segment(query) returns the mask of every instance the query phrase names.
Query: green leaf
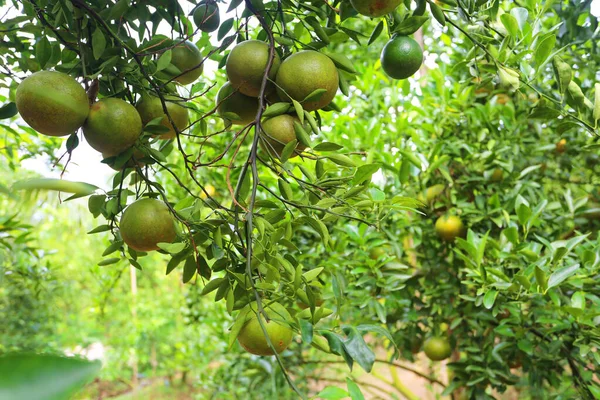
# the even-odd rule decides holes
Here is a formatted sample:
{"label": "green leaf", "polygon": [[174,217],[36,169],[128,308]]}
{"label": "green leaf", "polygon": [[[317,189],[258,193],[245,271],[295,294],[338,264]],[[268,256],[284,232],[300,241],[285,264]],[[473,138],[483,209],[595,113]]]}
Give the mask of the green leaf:
{"label": "green leaf", "polygon": [[437,21],[444,27],[446,23],[446,19],[442,10],[438,5],[433,2],[429,2],[430,9],[432,14]]}
{"label": "green leaf", "polygon": [[0,107],[0,119],[6,119],[11,118],[17,114],[18,112],[16,105],[14,102],[9,102]]}
{"label": "green leaf", "polygon": [[548,289],[552,288],[559,285],[578,271],[580,267],[580,264],[575,264],[570,266],[561,268],[557,270],[551,274],[548,280]]}
{"label": "green leaf", "polygon": [[532,109],[529,117],[533,119],[542,119],[549,120],[558,118],[562,113],[558,110],[543,106],[539,106]]}
{"label": "green leaf", "polygon": [[[593,115],[594,120],[596,121],[600,120],[600,83],[596,83],[595,86],[595,97]],[[0,115],[1,113],[1,108],[0,110]]]}
{"label": "green leaf", "polygon": [[105,50],[106,46],[106,40],[104,35],[98,26],[94,31],[92,35],[92,45],[93,55],[96,60],[100,59]]}
{"label": "green leaf", "polygon": [[266,108],[262,115],[265,118],[269,118],[281,115],[287,113],[290,107],[289,103],[282,102],[278,102],[273,104]]}
{"label": "green leaf", "polygon": [[21,353],[4,355],[0,357],[0,399],[36,399],[55,400],[71,398],[75,392],[99,373],[102,364],[97,361],[91,362],[86,360],[52,355],[44,355]]}
{"label": "green leaf", "polygon": [[350,158],[344,155],[338,154],[332,154],[325,157],[327,158],[336,164],[345,167],[356,167],[356,163]]}
{"label": "green leaf", "polygon": [[351,398],[351,400],[365,400],[365,399],[359,387],[354,381],[349,378],[346,378],[346,381],[349,394]]}
{"label": "green leaf", "polygon": [[313,326],[308,320],[304,319],[298,319],[298,322],[300,326],[300,329],[303,343],[308,344],[312,343],[313,335]]}
{"label": "green leaf", "polygon": [[375,359],[375,355],[366,343],[357,328],[353,326],[346,325],[342,327],[348,338],[344,342],[345,349],[352,358],[354,360],[367,372],[371,372]]}
{"label": "green leaf", "polygon": [[162,71],[164,69],[171,63],[172,54],[172,50],[168,49],[163,53],[161,55],[157,61],[157,65],[156,72]]}
{"label": "green leaf", "polygon": [[102,254],[103,258],[104,257],[111,254],[120,249],[123,245],[123,241],[115,241],[108,246]]}
{"label": "green leaf", "polygon": [[323,142],[313,147],[313,150],[318,151],[335,151],[339,150],[343,148],[344,147],[340,145],[335,143],[327,142]]}
{"label": "green leaf", "polygon": [[519,31],[519,27],[518,23],[516,19],[513,15],[506,13],[505,13],[501,15],[500,19],[510,36],[511,36],[515,38],[518,36]]}
{"label": "green leaf", "polygon": [[340,400],[348,397],[349,393],[340,388],[332,386],[328,386],[318,393],[316,397],[320,399],[329,400]]}
{"label": "green leaf", "polygon": [[218,30],[217,37],[219,41],[223,39],[228,32],[230,31],[233,26],[234,20],[234,18],[230,18],[228,19],[222,23]]}
{"label": "green leaf", "polygon": [[488,290],[484,296],[483,300],[483,304],[485,308],[490,309],[492,308],[494,304],[498,294],[499,293],[495,290]]}
{"label": "green leaf", "polygon": [[201,295],[205,295],[210,293],[218,288],[222,283],[225,279],[226,278],[217,278],[208,282],[204,287],[201,293]]}
{"label": "green leaf", "polygon": [[298,144],[298,140],[292,140],[285,145],[281,153],[280,158],[281,162],[286,162],[293,153],[295,150]]}
{"label": "green leaf", "polygon": [[515,18],[518,24],[520,30],[523,31],[527,23],[528,15],[528,10],[522,7],[516,7],[512,9],[511,10],[510,14]]}
{"label": "green leaf", "polygon": [[195,259],[193,255],[190,255],[186,260],[184,265],[183,274],[183,283],[186,283],[190,281],[193,277],[196,272],[197,268],[196,260]]}
{"label": "green leaf", "polygon": [[315,279],[324,269],[323,267],[317,267],[302,274],[303,277],[306,282],[309,283]]}
{"label": "green leaf", "polygon": [[14,183],[12,187],[13,190],[50,190],[76,194],[83,195],[90,195],[100,188],[96,186],[82,182],[76,182],[59,179],[43,178],[35,178]]}
{"label": "green leaf", "polygon": [[100,266],[105,266],[109,265],[114,264],[120,261],[120,258],[111,258],[100,261],[97,265]]}
{"label": "green leaf", "polygon": [[554,48],[556,41],[556,37],[554,33],[553,33],[538,42],[535,50],[535,54],[534,58],[538,69],[543,65],[552,52]]}
{"label": "green leaf", "polygon": [[177,243],[166,243],[160,242],[162,243],[157,243],[157,246],[161,249],[171,254],[173,254],[181,252],[186,246],[186,244],[181,242]]}
{"label": "green leaf", "polygon": [[298,102],[296,100],[292,99],[292,103],[295,110],[296,114],[300,121],[300,125],[304,123],[304,111],[302,105]]}
{"label": "green leaf", "polygon": [[381,166],[378,162],[373,164],[366,164],[361,166],[357,168],[356,172],[351,182],[354,185],[359,185],[368,180],[370,181],[373,174],[378,171]]}
{"label": "green leaf", "polygon": [[88,232],[87,233],[87,234],[91,234],[103,232],[110,230],[110,226],[108,225],[102,225],[95,228]]}
{"label": "green leaf", "polygon": [[429,16],[410,16],[395,27],[393,33],[396,33],[402,36],[406,36],[411,35],[417,31],[423,24],[429,20]]}
{"label": "green leaf", "polygon": [[572,69],[570,65],[562,60],[560,57],[556,56],[553,59],[553,69],[555,77],[559,87],[559,91],[563,94],[565,93],[571,81],[572,77]]}
{"label": "green leaf", "polygon": [[328,91],[325,89],[316,89],[304,98],[301,103],[305,103],[310,102],[317,101]]}
{"label": "green leaf", "polygon": [[294,121],[293,123],[296,136],[298,142],[309,148],[312,146],[309,135],[304,128],[298,121]]}
{"label": "green leaf", "polygon": [[345,56],[341,54],[337,53],[328,53],[327,56],[333,61],[336,66],[342,70],[343,70],[352,74],[356,74],[357,72],[354,67],[351,61]]}
{"label": "green leaf", "polygon": [[382,19],[377,25],[371,34],[368,41],[368,45],[370,45],[379,37],[382,32],[384,27],[384,23]]}
{"label": "green leaf", "polygon": [[52,54],[52,48],[50,43],[46,36],[44,36],[38,40],[35,46],[35,55],[37,60],[40,64],[40,68],[44,69],[47,63],[50,59]]}
{"label": "green leaf", "polygon": [[142,268],[141,264],[137,261],[131,258],[128,259],[128,260],[130,264],[131,265],[135,268],[141,271],[142,269]]}

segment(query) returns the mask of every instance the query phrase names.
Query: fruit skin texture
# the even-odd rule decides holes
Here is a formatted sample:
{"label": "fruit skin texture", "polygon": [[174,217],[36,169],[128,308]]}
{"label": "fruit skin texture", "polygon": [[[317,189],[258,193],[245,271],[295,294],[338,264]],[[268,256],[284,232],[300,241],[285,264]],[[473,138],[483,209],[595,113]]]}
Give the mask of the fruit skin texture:
{"label": "fruit skin texture", "polygon": [[428,358],[433,361],[440,361],[450,356],[452,351],[451,347],[449,343],[446,338],[440,337],[431,337],[425,341],[423,345],[423,349]]}
{"label": "fruit skin texture", "polygon": [[[294,121],[300,123],[300,120],[296,117],[284,114],[266,120],[262,122],[263,138],[260,143],[262,148],[273,156],[280,157],[285,145],[293,140],[297,139],[294,127]],[[298,143],[295,150],[290,157],[291,158],[295,157],[303,151],[306,147],[300,143]]]}
{"label": "fruit skin texture", "polygon": [[294,54],[283,61],[276,76],[277,91],[280,98],[288,102],[289,97],[297,101],[301,102],[311,93],[318,89],[325,89],[326,91],[318,100],[302,103],[303,108],[308,111],[313,111],[324,107],[330,103],[335,96],[339,86],[339,78],[337,69],[331,59],[325,55],[316,51],[310,50],[305,50]]}
{"label": "fruit skin texture", "polygon": [[438,235],[443,239],[450,242],[454,241],[456,237],[462,236],[464,232],[465,228],[463,223],[459,217],[451,215],[441,216],[436,222],[435,225],[435,229]]}
{"label": "fruit skin texture", "polygon": [[200,4],[196,9],[193,14],[193,18],[197,26],[201,31],[206,32],[212,32],[219,28],[220,22],[220,17],[218,9],[215,4]]}
{"label": "fruit skin texture", "polygon": [[193,69],[175,78],[176,81],[183,85],[192,83],[196,81],[203,71],[203,57],[196,45],[189,41],[185,41],[172,49],[171,63],[179,69],[182,73],[192,68]]}
{"label": "fruit skin texture", "polygon": [[[143,125],[145,125],[152,120],[162,116],[161,124],[169,129],[169,131],[159,136],[162,139],[171,139],[176,137],[176,132],[175,128],[170,122],[168,117],[163,111],[162,104],[160,98],[153,96],[143,96],[137,103],[136,108],[140,115]],[[178,103],[170,101],[166,101],[167,110],[179,131],[181,132],[187,128],[189,124],[189,117],[187,108]]]}
{"label": "fruit skin texture", "polygon": [[142,120],[137,110],[131,105],[123,100],[116,98],[104,98],[92,105],[89,115],[83,127],[84,136],[91,147],[107,156],[113,156],[122,152],[133,145],[142,133]]}
{"label": "fruit skin texture", "polygon": [[130,247],[137,251],[148,251],[160,249],[156,243],[170,243],[174,241],[176,237],[176,229],[174,219],[165,203],[156,199],[144,198],[133,203],[126,208],[120,220],[120,231],[124,242]]}
{"label": "fruit skin texture", "polygon": [[218,114],[224,117],[224,114],[229,112],[236,114],[241,118],[237,119],[229,119],[232,124],[246,125],[255,120],[258,111],[259,103],[257,98],[247,96],[235,90],[229,82],[226,82],[219,90],[216,101]]}
{"label": "fruit skin texture", "polygon": [[[277,303],[271,303],[264,309],[270,321],[267,322],[261,313],[260,317],[265,326],[270,340],[278,354],[287,348],[291,342],[293,337],[293,330],[282,321],[288,321],[292,319],[290,315],[284,307]],[[252,354],[264,356],[269,356],[275,354],[269,346],[261,328],[255,312],[257,310],[256,303],[252,303],[250,314],[252,315],[239,332],[238,341],[245,350]]]}
{"label": "fruit skin texture", "polygon": [[366,16],[373,17],[380,17],[384,15],[388,14],[392,12],[401,4],[402,0],[349,0],[355,10],[359,13]]}
{"label": "fruit skin texture", "polygon": [[[226,72],[229,81],[234,88],[239,90],[242,94],[253,97],[258,97],[266,67],[269,59],[269,45],[264,42],[256,40],[247,40],[236,45],[229,54],[226,64]],[[281,63],[279,55],[275,52],[274,59],[269,74],[269,79],[274,80],[276,76]],[[265,92],[267,94],[273,91],[275,86],[268,81]]]}
{"label": "fruit skin texture", "polygon": [[60,72],[48,71],[40,71],[24,79],[16,89],[16,105],[19,113],[28,125],[40,133],[50,136],[64,136],[72,133],[83,125],[89,113],[89,101],[85,91],[81,85],[69,75]]}
{"label": "fruit skin texture", "polygon": [[381,64],[383,69],[388,76],[395,79],[405,79],[415,74],[421,66],[423,61],[423,51],[417,42],[413,39],[407,36],[397,36],[389,41],[384,47],[381,54]]}

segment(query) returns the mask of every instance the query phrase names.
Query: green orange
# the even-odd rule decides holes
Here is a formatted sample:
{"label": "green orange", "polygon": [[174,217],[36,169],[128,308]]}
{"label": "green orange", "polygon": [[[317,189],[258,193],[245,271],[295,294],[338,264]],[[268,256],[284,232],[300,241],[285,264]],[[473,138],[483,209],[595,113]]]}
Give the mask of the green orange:
{"label": "green orange", "polygon": [[[300,123],[299,119],[294,116],[284,114],[266,120],[262,122],[262,139],[260,143],[262,148],[268,152],[274,157],[280,158],[285,146],[292,141],[297,139],[294,126],[294,122]],[[299,142],[290,157],[291,158],[295,157],[301,153],[306,147]]]}
{"label": "green orange", "polygon": [[255,314],[257,310],[256,303],[251,303],[249,313],[253,314],[245,324],[240,331],[237,338],[241,346],[247,351],[255,355],[268,356],[276,353],[280,353],[288,347],[292,340],[293,336],[293,332],[286,321],[291,321],[292,318],[288,311],[281,305],[277,303],[272,303],[263,308],[269,320],[267,321],[262,313],[260,318],[264,325],[271,343],[274,347],[275,351],[270,347],[263,331],[261,328],[257,315]]}
{"label": "green orange", "polygon": [[355,10],[361,14],[366,16],[373,17],[380,17],[390,13],[394,11],[402,2],[402,0],[349,0]]}
{"label": "green orange", "polygon": [[140,115],[144,125],[156,118],[162,117],[161,124],[170,130],[159,137],[162,139],[171,139],[176,137],[176,131],[175,126],[180,133],[185,130],[189,124],[189,119],[188,110],[185,106],[178,102],[173,101],[175,97],[167,96],[165,99],[166,107],[170,117],[174,123],[175,127],[171,123],[167,115],[163,109],[162,103],[159,97],[144,95],[137,104],[136,108]]}
{"label": "green orange", "polygon": [[[257,98],[253,97],[247,96],[234,89],[229,82],[226,82],[220,89],[217,95],[216,103],[217,107],[217,111],[220,116],[227,119],[234,124],[244,125],[248,124],[254,120],[258,111],[259,103]],[[235,114],[239,118],[234,118],[231,114]]]}
{"label": "green orange", "polygon": [[50,136],[65,136],[74,132],[84,124],[89,112],[89,101],[85,91],[81,85],[69,75],[60,72],[48,71],[40,71],[24,79],[16,89],[16,104],[18,112],[27,124],[40,133]]}
{"label": "green orange", "polygon": [[194,10],[193,17],[194,21],[199,29],[204,32],[212,32],[219,28],[220,21],[220,17],[218,8],[216,4],[212,3],[205,3],[200,5]]}
{"label": "green orange", "polygon": [[[339,77],[337,68],[331,59],[325,55],[316,51],[310,50],[305,50],[294,54],[283,61],[276,76],[277,91],[280,98],[288,102],[290,98],[302,103],[303,108],[308,111],[313,111],[324,107],[330,103],[336,95],[339,85]],[[326,90],[318,99],[310,101],[303,100],[318,89]]]}
{"label": "green orange", "polygon": [[455,240],[457,236],[458,237],[463,235],[465,230],[464,225],[462,221],[458,216],[450,215],[444,215],[437,220],[435,224],[435,229],[438,235],[443,239],[450,242]]}
{"label": "green orange", "polygon": [[170,243],[174,241],[176,237],[176,230],[174,217],[172,216],[168,207],[164,202],[155,199],[145,198],[133,203],[126,208],[120,220],[120,231],[123,241],[130,247],[137,251],[148,251],[160,249],[156,243]]}
{"label": "green orange", "polygon": [[135,107],[121,99],[115,98],[104,98],[92,105],[87,119],[83,127],[84,136],[92,148],[108,156],[118,155],[133,145],[142,133],[142,122],[139,114]]}
{"label": "green orange", "polygon": [[[259,96],[263,79],[269,59],[270,51],[269,45],[263,41],[253,40],[247,40],[236,45],[229,54],[226,63],[226,71],[228,79],[232,86],[243,94],[248,96],[255,97]],[[274,80],[280,66],[280,56],[275,52],[273,61],[268,76],[269,80]],[[274,87],[272,83],[268,82],[266,87],[265,94],[273,91]]]}
{"label": "green orange", "polygon": [[197,46],[193,43],[186,40],[173,48],[171,55],[171,63],[181,71],[181,74],[177,74],[178,76],[174,79],[181,84],[190,84],[196,81],[203,71],[203,57]]}
{"label": "green orange", "polygon": [[423,61],[423,52],[419,44],[413,39],[407,36],[397,36],[389,41],[383,48],[380,59],[382,68],[389,77],[396,79],[405,79],[415,74],[421,66]]}
{"label": "green orange", "polygon": [[442,337],[431,337],[426,340],[423,345],[423,349],[428,358],[433,361],[439,361],[443,360],[447,358],[451,355],[452,351],[450,344],[446,338]]}

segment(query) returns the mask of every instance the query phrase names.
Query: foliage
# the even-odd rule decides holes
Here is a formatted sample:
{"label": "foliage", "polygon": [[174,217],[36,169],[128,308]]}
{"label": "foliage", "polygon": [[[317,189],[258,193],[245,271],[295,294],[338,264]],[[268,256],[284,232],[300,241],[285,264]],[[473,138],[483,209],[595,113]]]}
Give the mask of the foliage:
{"label": "foliage", "polygon": [[[103,317],[119,308],[128,285],[121,280],[126,263],[145,272],[139,284],[148,291],[143,299],[127,299],[128,312],[113,321],[115,339],[138,351],[109,362],[124,366],[133,358],[158,375],[194,367],[198,353],[231,349],[247,315],[236,312],[252,301],[280,303],[294,313],[288,323],[302,340],[271,361],[246,356],[233,368],[219,369],[216,375],[294,397],[287,385],[303,396],[310,389],[293,375],[302,375],[302,358],[311,346],[370,372],[376,360],[372,346],[385,343],[397,358],[412,360],[422,341],[431,336],[447,336],[454,350],[450,365],[453,375],[444,392],[485,399],[516,386],[524,398],[597,398],[598,292],[595,282],[599,270],[597,121],[600,117],[596,45],[598,22],[590,13],[590,2],[423,1],[405,1],[394,13],[374,21],[356,14],[347,1],[230,2],[215,33],[199,32],[190,20],[194,10],[176,2],[46,1],[13,4],[19,15],[1,22],[4,39],[1,55],[8,97],[0,112],[4,119],[3,154],[10,169],[35,153],[47,153],[53,163],[60,139],[42,137],[15,118],[14,89],[25,76],[41,69],[55,69],[79,78],[92,98],[118,97],[132,103],[147,94],[178,101],[190,111],[190,127],[178,127],[175,140],[157,139],[169,128],[150,120],[136,145],[145,165],[116,172],[110,188],[87,197],[89,213],[100,220],[91,233],[112,234],[107,248],[90,256],[98,297],[89,300]],[[321,50],[337,65],[341,94],[324,110],[305,112],[299,99],[290,102],[268,99],[264,72],[256,120],[244,126],[231,125],[238,115],[217,115],[214,100],[224,81],[224,66],[233,45],[248,39],[264,40],[283,60],[303,49]],[[143,196],[163,199],[180,223],[179,239],[148,255],[126,247],[118,230],[118,218],[126,205]],[[391,81],[382,71],[379,53],[390,36],[411,35],[421,29],[427,64],[420,80]],[[176,77],[187,72],[176,67],[177,45],[190,38],[205,57],[203,64],[218,63],[215,79],[202,78],[191,86],[175,86]],[[278,158],[258,147],[263,118],[294,113],[301,122],[295,125],[296,140],[286,145]],[[186,315],[173,315],[183,299],[157,285],[158,265],[190,285]],[[469,231],[452,242],[443,242],[434,230],[435,220],[446,214],[459,216]],[[205,311],[216,321],[224,309],[227,320],[203,331],[210,348],[205,350],[193,333]],[[32,281],[16,282],[2,300],[29,299]],[[12,255],[18,268],[44,257],[21,246]],[[361,397],[350,382],[320,395]],[[66,140],[64,167],[82,139],[77,131]],[[118,167],[127,165],[134,148],[108,160]],[[147,350],[170,360],[157,370]],[[291,158],[298,143],[309,148],[301,157]],[[30,227],[11,222],[9,233]],[[427,188],[444,187],[439,194],[427,196]],[[205,299],[214,297],[219,306],[210,306]],[[319,99],[318,91],[302,101]]]}

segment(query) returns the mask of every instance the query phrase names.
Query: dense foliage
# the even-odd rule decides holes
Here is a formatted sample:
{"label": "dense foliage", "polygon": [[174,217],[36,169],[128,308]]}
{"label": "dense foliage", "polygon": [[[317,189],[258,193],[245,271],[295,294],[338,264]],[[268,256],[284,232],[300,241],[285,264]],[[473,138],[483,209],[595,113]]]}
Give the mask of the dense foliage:
{"label": "dense foliage", "polygon": [[[212,376],[211,384],[201,381],[197,385],[236,399],[250,383],[261,397],[290,398],[312,394],[313,360],[339,361],[371,372],[382,345],[389,349],[387,362],[412,361],[428,338],[446,338],[452,350],[444,394],[489,399],[510,389],[524,398],[598,398],[598,290],[595,281],[600,268],[598,120],[600,116],[596,19],[590,12],[590,1],[404,1],[393,13],[372,19],[357,13],[348,1],[233,1],[217,5],[153,1],[33,1],[1,3],[10,15],[0,21],[2,86],[2,171],[14,176],[2,179],[1,248],[4,289],[0,297],[7,322],[0,349],[50,351],[95,341],[95,330],[110,347],[131,350],[112,353],[102,378],[119,380],[128,364],[154,376]],[[103,159],[117,170],[108,188],[50,180],[27,180],[20,163],[42,153],[60,170],[78,168],[68,161],[90,138],[91,120],[65,140],[39,134],[17,117],[16,88],[27,76],[43,69],[67,73],[82,83],[91,102],[112,97],[136,105],[141,98],[158,97],[168,120],[150,117],[135,145]],[[264,42],[268,55],[255,100],[243,104],[258,109],[250,117],[222,109],[216,95],[227,79],[234,83],[228,57],[235,45],[252,39]],[[142,196],[163,200],[177,223],[177,239],[150,252],[134,250],[119,229],[124,208]],[[290,100],[281,88],[287,81],[268,72],[306,49],[321,52],[337,73],[340,92],[328,106],[311,107],[327,95],[322,89]],[[241,354],[235,339],[246,323],[274,302],[284,305],[292,316],[278,321],[296,332],[292,345],[271,360]],[[413,35],[424,49],[425,62],[413,79],[393,80],[384,73],[379,56],[390,37]],[[82,227],[65,211],[70,203],[45,207],[31,216],[31,206],[51,197],[27,197],[22,189],[54,189],[84,197],[97,225]],[[291,132],[296,139],[278,147],[260,126],[285,114],[297,119]],[[320,394],[322,398],[362,397],[352,379]],[[197,63],[182,64],[179,56],[186,39],[195,44],[202,56]],[[180,127],[169,104],[186,107],[190,126]],[[208,26],[195,12],[220,12],[220,24]],[[71,300],[94,308],[93,318],[83,320]],[[57,321],[53,301],[75,321]],[[316,70],[313,79],[326,81],[335,74]],[[192,83],[199,64],[204,75]],[[81,323],[81,336],[74,335],[76,321]]]}

